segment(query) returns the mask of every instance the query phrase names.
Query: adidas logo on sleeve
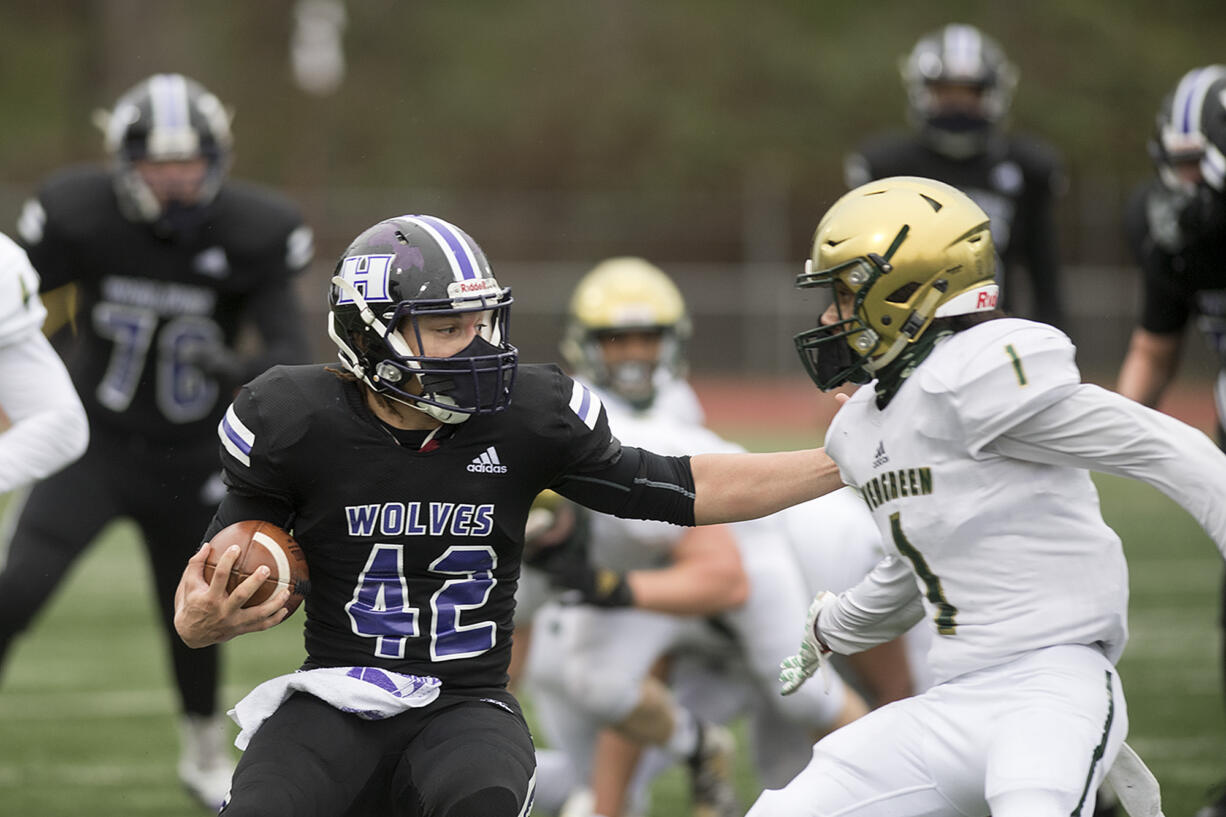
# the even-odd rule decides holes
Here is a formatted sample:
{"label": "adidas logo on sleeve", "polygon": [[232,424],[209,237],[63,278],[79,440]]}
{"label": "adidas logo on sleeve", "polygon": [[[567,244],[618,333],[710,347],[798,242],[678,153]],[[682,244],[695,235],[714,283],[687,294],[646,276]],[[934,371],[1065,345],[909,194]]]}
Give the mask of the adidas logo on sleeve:
{"label": "adidas logo on sleeve", "polygon": [[507,467],[501,463],[494,446],[491,445],[467,466],[468,472],[481,473],[501,474],[507,472]]}

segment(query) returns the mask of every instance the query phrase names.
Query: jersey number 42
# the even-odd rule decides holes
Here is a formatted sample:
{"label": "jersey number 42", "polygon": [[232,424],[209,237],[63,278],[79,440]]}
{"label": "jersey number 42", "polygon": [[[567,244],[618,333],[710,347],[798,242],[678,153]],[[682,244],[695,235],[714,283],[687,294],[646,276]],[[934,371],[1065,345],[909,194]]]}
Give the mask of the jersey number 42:
{"label": "jersey number 42", "polygon": [[[486,546],[451,546],[428,567],[431,572],[439,575],[442,584],[430,595],[430,657],[432,661],[444,661],[477,656],[491,649],[495,644],[496,624],[492,621],[478,621],[460,624],[461,614],[484,606],[496,581],[492,573],[498,561],[493,548]],[[354,634],[374,638],[374,655],[385,658],[404,658],[407,640],[421,635],[421,608],[411,605],[403,567],[403,545],[375,544],[359,580],[352,599],[346,606]]]}

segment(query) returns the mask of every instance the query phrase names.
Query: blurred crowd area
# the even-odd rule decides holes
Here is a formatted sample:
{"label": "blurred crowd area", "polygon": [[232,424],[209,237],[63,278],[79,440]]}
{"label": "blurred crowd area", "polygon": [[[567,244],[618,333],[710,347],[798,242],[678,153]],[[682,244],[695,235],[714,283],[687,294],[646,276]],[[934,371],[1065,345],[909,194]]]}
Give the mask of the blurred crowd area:
{"label": "blurred crowd area", "polygon": [[[635,254],[654,260],[678,280],[695,318],[692,366],[697,375],[799,375],[790,337],[813,322],[814,306],[791,289],[817,218],[843,190],[842,158],[867,132],[906,127],[898,61],[919,35],[950,21],[971,22],[998,39],[1021,72],[1010,127],[1040,135],[1063,152],[1070,185],[1058,208],[1068,325],[1088,377],[1109,380],[1122,358],[1137,308],[1139,277],[1125,249],[1120,217],[1130,190],[1153,173],[1145,149],[1160,99],[1186,69],[1222,59],[1219,33],[1226,29],[1226,4],[1179,0],[1158,4],[1129,0],[840,3],[826,0],[618,0],[425,3],[414,0],[218,0],[204,4],[180,0],[15,0],[0,7],[0,108],[0,219],[9,233],[22,201],[47,174],[68,163],[102,160],[101,137],[91,118],[133,83],[155,71],[181,71],[209,86],[235,113],[235,176],[276,185],[298,200],[317,234],[318,261],[302,283],[322,360],[331,357],[323,325],[326,277],[349,239],[378,219],[405,212],[432,212],[463,226],[485,247],[500,280],[513,286],[517,300],[511,336],[529,360],[555,359],[567,296],[580,275],[606,255]],[[1198,339],[1187,344],[1185,373],[1209,373],[1215,364]]]}

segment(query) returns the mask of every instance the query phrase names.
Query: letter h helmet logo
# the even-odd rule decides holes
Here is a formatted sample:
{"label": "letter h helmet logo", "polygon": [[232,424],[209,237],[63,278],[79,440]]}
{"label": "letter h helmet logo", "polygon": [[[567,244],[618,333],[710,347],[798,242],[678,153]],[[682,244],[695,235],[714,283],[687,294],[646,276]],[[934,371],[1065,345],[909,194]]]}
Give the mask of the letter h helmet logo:
{"label": "letter h helmet logo", "polygon": [[[393,255],[362,255],[347,257],[342,263],[340,273],[341,277],[353,285],[367,302],[386,302],[391,300],[389,289],[389,276]],[[336,304],[351,304],[355,302],[342,286]]]}

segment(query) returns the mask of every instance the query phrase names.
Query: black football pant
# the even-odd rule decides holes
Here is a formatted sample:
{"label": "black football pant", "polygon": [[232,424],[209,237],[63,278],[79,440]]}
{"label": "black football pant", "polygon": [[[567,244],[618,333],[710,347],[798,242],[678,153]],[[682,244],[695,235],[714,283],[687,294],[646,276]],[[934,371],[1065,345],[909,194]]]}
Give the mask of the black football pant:
{"label": "black football pant", "polygon": [[535,779],[535,756],[532,740],[517,703],[504,689],[442,695],[427,707],[412,709],[388,719],[369,721],[339,710],[307,693],[295,693],[260,727],[241,759],[234,775],[230,800],[221,812],[222,817],[518,817],[529,814]]}
{"label": "black football pant", "polygon": [[95,434],[83,458],[32,488],[24,501],[16,497],[8,513],[20,514],[7,542],[0,543],[0,669],[16,636],[28,627],[73,565],[109,521],[122,517],[133,518],[142,532],[155,586],[159,616],[167,638],[183,711],[206,716],[215,713],[218,676],[218,648],[188,649],[173,629],[174,594],[187,559],[197,550],[215,509],[216,496],[203,497],[202,489],[220,470],[216,441],[184,447],[157,445],[138,440],[119,441]]}

